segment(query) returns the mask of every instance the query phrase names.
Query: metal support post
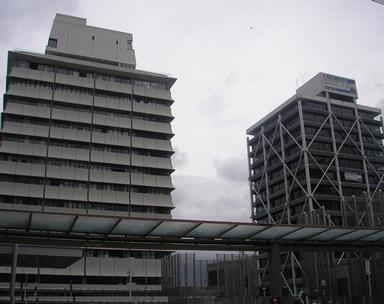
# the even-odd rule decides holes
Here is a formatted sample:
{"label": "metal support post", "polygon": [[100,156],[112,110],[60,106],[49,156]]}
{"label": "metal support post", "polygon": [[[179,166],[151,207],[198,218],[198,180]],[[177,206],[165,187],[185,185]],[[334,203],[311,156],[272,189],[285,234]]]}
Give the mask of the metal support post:
{"label": "metal support post", "polygon": [[[360,146],[360,148],[362,159],[363,168],[365,181],[366,185],[366,189],[368,197],[367,204],[371,199],[370,186],[369,181],[365,154],[364,145],[362,134],[360,121],[360,117],[358,111],[356,99],[354,99],[354,111],[357,123],[356,125],[357,127],[358,135]],[[367,215],[369,218],[369,213]]]}
{"label": "metal support post", "polygon": [[310,223],[312,223],[312,218],[313,214],[312,213],[314,209],[313,206],[312,194],[311,183],[310,173],[309,169],[308,152],[307,148],[305,130],[303,114],[302,103],[300,99],[298,102],[298,106],[300,125],[301,133],[302,147],[304,159],[305,174],[306,178],[307,192],[307,196],[309,209]]}
{"label": "metal support post", "polygon": [[17,266],[18,248],[18,244],[14,244],[13,247],[13,256],[11,273],[10,292],[10,302],[11,304],[15,304],[16,303],[15,294],[16,276]]}
{"label": "metal support post", "polygon": [[275,243],[271,245],[271,248],[269,254],[269,261],[270,275],[271,287],[270,292],[272,297],[282,297],[282,284],[280,271],[280,267],[281,263],[279,245]]}
{"label": "metal support post", "polygon": [[271,206],[270,203],[269,183],[268,174],[268,163],[266,145],[265,140],[264,127],[261,128],[262,144],[264,161],[265,179],[266,191],[267,207],[268,219],[268,223],[273,223],[273,220],[270,213]]}
{"label": "metal support post", "polygon": [[379,193],[379,201],[381,213],[381,221],[380,225],[383,226],[384,226],[384,199],[382,190],[380,188]]}
{"label": "metal support post", "polygon": [[328,113],[330,114],[329,119],[329,121],[331,133],[332,142],[333,152],[335,156],[335,161],[336,175],[338,187],[339,195],[340,195],[340,199],[342,199],[343,193],[343,191],[341,183],[341,179],[339,161],[337,152],[338,150],[336,143],[336,138],[334,128],[333,117],[333,113],[328,92],[326,92],[327,103]]}
{"label": "metal support post", "polygon": [[356,197],[355,195],[352,195],[353,206],[354,212],[354,219],[355,221],[354,226],[358,226],[359,221],[358,210],[357,202]]}

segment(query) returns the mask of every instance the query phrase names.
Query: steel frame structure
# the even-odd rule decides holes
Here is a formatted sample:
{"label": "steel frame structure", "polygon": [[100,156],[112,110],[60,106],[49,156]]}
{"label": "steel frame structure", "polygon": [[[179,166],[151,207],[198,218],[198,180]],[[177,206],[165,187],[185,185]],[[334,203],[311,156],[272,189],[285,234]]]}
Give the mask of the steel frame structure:
{"label": "steel frame structure", "polygon": [[[373,200],[381,191],[380,186],[384,178],[384,171],[379,172],[365,153],[362,132],[367,132],[384,154],[384,148],[382,142],[377,140],[378,136],[373,134],[359,114],[358,106],[354,97],[353,102],[353,108],[354,118],[349,127],[345,127],[340,120],[338,115],[333,111],[332,102],[329,93],[325,92],[327,114],[312,138],[308,139],[305,129],[306,125],[304,119],[302,98],[298,98],[285,108],[297,103],[296,116],[298,116],[300,134],[299,139],[289,130],[296,129],[283,124],[281,112],[274,116],[275,121],[274,125],[270,124],[267,132],[264,124],[260,124],[258,131],[253,130],[253,139],[247,138],[247,145],[251,202],[251,217],[256,223],[260,213],[255,204],[261,204],[262,208],[261,212],[266,212],[267,223],[286,223],[291,224],[292,220],[290,196],[295,185],[300,189],[304,198],[301,210],[296,216],[301,215],[305,217],[308,224],[320,224],[335,226],[330,213],[315,196],[320,185],[326,183],[335,189],[340,203],[340,213],[343,225],[347,225],[346,214],[354,209],[344,197],[339,161],[339,155],[347,142],[357,149],[361,157],[365,186],[366,207],[356,220],[355,226],[372,226],[376,224],[372,206]],[[270,199],[272,194],[270,190],[269,162],[273,156],[282,168],[285,197],[281,216],[277,218]],[[333,156],[325,168],[319,164],[310,148],[326,125],[329,130]],[[293,296],[298,296],[298,290],[296,284],[296,264],[306,276],[300,262],[293,252],[289,252],[282,268],[281,273],[283,281]],[[286,155],[285,146],[287,137],[299,149],[296,168],[290,168]],[[321,175],[315,183],[311,176],[309,165],[311,161],[316,169],[321,171]],[[283,273],[287,265],[287,259],[290,259],[292,285],[289,284]],[[378,183],[374,185],[370,184],[368,170],[372,170],[378,179]],[[253,166],[257,161],[262,164],[262,172],[254,175]],[[343,131],[344,138],[338,138],[341,144],[337,142],[335,134],[335,127]],[[298,176],[298,169],[304,165],[305,181],[300,180]],[[332,167],[336,174],[336,180],[332,180],[327,174]],[[352,131],[358,134],[358,140],[354,139],[351,135]],[[316,210],[320,210],[323,218],[319,220],[319,215],[316,215]],[[263,282],[266,266],[259,282]],[[314,254],[315,264],[317,268],[317,255]],[[384,121],[381,117],[381,128]],[[346,256],[343,252],[341,259]],[[272,136],[267,136],[266,133],[272,134]]]}

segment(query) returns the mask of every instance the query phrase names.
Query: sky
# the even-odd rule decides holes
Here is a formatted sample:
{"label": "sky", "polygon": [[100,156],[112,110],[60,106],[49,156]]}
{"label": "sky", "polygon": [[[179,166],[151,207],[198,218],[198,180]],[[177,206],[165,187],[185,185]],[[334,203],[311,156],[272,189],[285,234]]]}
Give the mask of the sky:
{"label": "sky", "polygon": [[19,48],[39,52],[44,52],[54,15],[60,13],[87,18],[87,24],[132,33],[138,69],[170,74],[178,79],[172,89],[174,119],[172,126],[175,135],[171,142],[176,152],[172,159],[176,170],[171,177],[176,188],[172,194],[175,207],[173,218],[205,219],[231,221],[250,221],[250,206],[246,151],[246,129],[271,111],[295,93],[296,88],[320,72],[324,72],[355,79],[357,83],[360,103],[383,108],[384,101],[384,6],[369,0],[246,0],[239,1],[215,0],[126,0],[120,1],[78,0],[22,0],[14,1],[0,0],[0,86],[5,91],[6,51]]}

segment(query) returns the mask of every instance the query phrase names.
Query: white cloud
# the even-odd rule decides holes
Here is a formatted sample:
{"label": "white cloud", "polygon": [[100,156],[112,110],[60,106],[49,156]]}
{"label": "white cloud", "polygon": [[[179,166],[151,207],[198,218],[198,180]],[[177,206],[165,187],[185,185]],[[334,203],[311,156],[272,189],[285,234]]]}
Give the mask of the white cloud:
{"label": "white cloud", "polygon": [[384,104],[382,85],[384,78],[384,42],[382,38],[384,25],[384,7],[367,0],[312,1],[304,0],[291,1],[245,0],[240,3],[228,0],[169,0],[159,1],[137,0],[108,2],[103,0],[63,1],[2,1],[0,13],[0,34],[2,63],[1,80],[3,84],[6,64],[6,50],[18,47],[40,51],[44,50],[54,13],[59,12],[86,17],[89,24],[133,33],[138,68],[169,73],[178,78],[172,92],[175,102],[172,109],[175,119],[172,124],[176,135],[172,141],[182,152],[175,155],[174,161],[177,171],[173,176],[176,187],[174,198],[176,205],[175,216],[243,219],[247,220],[250,214],[247,177],[240,165],[242,159],[246,168],[245,130],[295,93],[297,79],[302,84],[320,71],[327,72],[356,79],[361,103],[372,106]]}

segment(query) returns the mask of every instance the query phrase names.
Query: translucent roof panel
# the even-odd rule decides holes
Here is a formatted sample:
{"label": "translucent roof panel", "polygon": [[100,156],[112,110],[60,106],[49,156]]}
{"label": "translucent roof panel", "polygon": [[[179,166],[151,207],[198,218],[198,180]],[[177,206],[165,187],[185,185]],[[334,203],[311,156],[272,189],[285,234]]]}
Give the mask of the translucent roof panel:
{"label": "translucent roof panel", "polygon": [[52,214],[47,214],[41,213],[37,214],[35,213],[32,218],[31,225],[31,229],[34,230],[60,231],[69,231],[71,226],[71,225],[76,217],[75,215]]}
{"label": "translucent roof panel", "polygon": [[187,237],[208,238],[212,238],[220,236],[221,234],[225,232],[232,227],[233,227],[233,224],[213,223],[203,223],[191,231],[186,235]]}
{"label": "translucent roof panel", "polygon": [[169,222],[164,222],[162,223],[151,232],[150,235],[162,236],[167,237],[173,237],[182,236],[188,233],[192,228],[196,227],[199,223],[191,222],[171,222],[167,221]]}
{"label": "translucent roof panel", "polygon": [[5,211],[1,211],[0,214],[0,223],[2,228],[7,228],[22,229],[27,227],[29,222],[30,213],[28,212],[21,212]]}
{"label": "translucent roof panel", "polygon": [[315,236],[309,239],[313,240],[317,240],[324,241],[333,240],[341,236],[354,231],[356,229],[338,228],[333,228],[330,230],[328,230]]}
{"label": "translucent roof panel", "polygon": [[365,237],[360,239],[360,241],[384,241],[384,231],[380,231],[380,232],[370,235],[369,235]]}
{"label": "translucent roof panel", "polygon": [[72,230],[73,232],[86,233],[95,233],[106,234],[116,222],[116,219],[112,218],[95,217],[81,216],[79,216]]}
{"label": "translucent roof panel", "polygon": [[224,238],[239,238],[244,239],[252,237],[255,234],[264,229],[265,229],[265,226],[256,225],[256,224],[254,225],[238,225],[236,226],[232,229],[224,233],[221,237]]}
{"label": "translucent roof panel", "polygon": [[288,226],[271,226],[271,227],[261,232],[253,237],[251,238],[254,239],[260,239],[275,240],[280,238],[293,231],[300,229],[300,227]]}
{"label": "translucent roof panel", "polygon": [[323,228],[317,227],[304,227],[304,228],[293,232],[286,236],[282,237],[282,239],[287,240],[300,240],[307,239],[311,237],[327,230],[329,229],[327,227]]}
{"label": "translucent roof panel", "polygon": [[123,219],[114,230],[112,234],[131,235],[135,235],[142,236],[146,235],[160,223],[161,223],[161,220],[150,220],[128,219]]}
{"label": "translucent roof panel", "polygon": [[348,234],[342,236],[336,239],[339,241],[353,241],[358,240],[364,237],[372,234],[376,232],[378,232],[378,230],[368,229],[361,229]]}

